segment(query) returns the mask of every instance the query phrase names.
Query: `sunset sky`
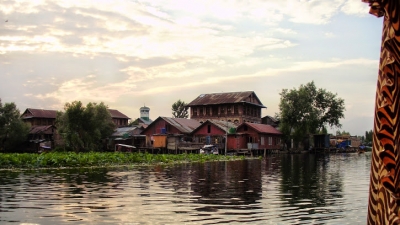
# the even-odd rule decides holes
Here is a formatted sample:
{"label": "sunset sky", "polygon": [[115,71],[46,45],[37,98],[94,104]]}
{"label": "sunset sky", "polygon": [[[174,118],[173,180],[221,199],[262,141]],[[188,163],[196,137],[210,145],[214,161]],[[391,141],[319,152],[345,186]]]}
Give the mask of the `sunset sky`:
{"label": "sunset sky", "polygon": [[381,41],[382,19],[368,14],[369,6],[359,0],[268,0],[236,1],[204,0],[200,1],[128,0],[67,0],[63,1],[3,0],[0,4],[0,96],[2,102],[15,102],[22,112],[27,108],[36,108],[62,110],[65,103],[79,100],[83,102],[103,102],[113,109],[117,109],[131,118],[139,118],[139,108],[144,105],[150,107],[150,118],[154,120],[159,116],[172,116],[171,105],[179,99],[188,103],[201,94],[223,92],[254,91],[266,108],[262,110],[262,116],[269,115],[274,116],[278,109],[281,90],[296,88],[311,81],[318,87],[336,93],[345,100],[346,108],[341,130],[349,131],[353,135],[364,135],[366,130],[372,130],[376,83]]}

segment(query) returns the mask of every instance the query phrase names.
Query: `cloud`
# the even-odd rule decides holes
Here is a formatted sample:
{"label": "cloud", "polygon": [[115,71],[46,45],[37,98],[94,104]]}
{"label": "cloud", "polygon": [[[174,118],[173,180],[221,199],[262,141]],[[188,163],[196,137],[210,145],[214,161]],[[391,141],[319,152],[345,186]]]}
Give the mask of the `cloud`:
{"label": "cloud", "polygon": [[341,11],[346,14],[351,15],[363,16],[367,16],[369,11],[369,7],[368,4],[365,3],[360,0],[360,1],[347,0],[341,8]]}

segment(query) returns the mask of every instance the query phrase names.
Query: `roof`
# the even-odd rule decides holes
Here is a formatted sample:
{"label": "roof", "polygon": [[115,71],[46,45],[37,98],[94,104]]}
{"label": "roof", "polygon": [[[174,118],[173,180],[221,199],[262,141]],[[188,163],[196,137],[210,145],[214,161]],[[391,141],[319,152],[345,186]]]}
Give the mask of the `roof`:
{"label": "roof", "polygon": [[[252,104],[265,108],[265,107],[258,98],[254,92],[255,91],[247,91],[243,92],[232,92],[220,93],[202,94],[198,96],[198,97],[188,104],[185,106],[207,105],[225,104],[228,103],[240,103],[245,102],[251,104]],[[254,101],[249,101],[250,96],[254,98]]]}
{"label": "roof", "polygon": [[21,116],[23,119],[26,118],[50,118],[55,119],[57,115],[57,111],[55,110],[36,109],[31,108],[27,108]]}
{"label": "roof", "polygon": [[139,129],[136,127],[119,127],[121,128],[116,128],[113,134],[112,135],[113,137],[122,136],[126,135],[131,136],[132,132],[136,129]]}
{"label": "roof", "polygon": [[126,116],[126,115],[117,110],[113,109],[108,109],[108,110],[110,113],[112,118],[117,118],[130,119],[130,118]]}
{"label": "roof", "polygon": [[238,124],[237,126],[235,123],[219,120],[209,119],[203,123],[198,127],[193,130],[193,132],[199,129],[203,126],[205,126],[205,124],[210,123],[214,124],[217,127],[224,131],[228,132],[230,128],[237,128]]}
{"label": "roof", "polygon": [[271,116],[268,115],[264,117],[261,119],[268,118],[273,122],[275,123],[279,122],[279,120]]}
{"label": "roof", "polygon": [[43,126],[32,126],[30,129],[29,134],[53,134],[55,129],[56,128],[52,125],[47,125]]}
{"label": "roof", "polygon": [[273,127],[274,126],[264,124],[260,124],[245,122],[238,126],[240,127],[244,125],[248,125],[247,126],[252,128],[258,132],[260,133],[273,134],[283,134],[280,131]]}
{"label": "roof", "polygon": [[180,118],[162,117],[160,117],[171,125],[178,129],[180,132],[185,133],[190,133],[195,129],[201,125],[201,123],[196,120],[192,119]]}
{"label": "roof", "polygon": [[148,125],[152,123],[153,122],[149,117],[149,120],[146,120],[142,118],[139,118],[137,119],[139,123],[142,123]]}
{"label": "roof", "polygon": [[201,125],[201,123],[196,120],[192,119],[181,118],[161,117],[159,117],[155,120],[142,131],[142,133],[154,126],[158,121],[163,120],[167,123],[179,130],[180,132],[184,134],[188,134]]}

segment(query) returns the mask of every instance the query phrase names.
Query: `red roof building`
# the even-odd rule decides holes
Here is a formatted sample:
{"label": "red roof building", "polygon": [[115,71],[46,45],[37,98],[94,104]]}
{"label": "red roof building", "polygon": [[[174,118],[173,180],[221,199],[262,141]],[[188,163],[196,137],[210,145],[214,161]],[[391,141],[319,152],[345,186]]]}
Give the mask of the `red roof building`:
{"label": "red roof building", "polygon": [[246,122],[247,123],[243,123],[237,127],[235,135],[228,135],[228,141],[227,145],[229,150],[234,149],[232,150],[248,149],[252,150],[253,149],[259,150],[266,149],[281,149],[281,139],[282,133],[278,130],[270,125],[250,123]]}

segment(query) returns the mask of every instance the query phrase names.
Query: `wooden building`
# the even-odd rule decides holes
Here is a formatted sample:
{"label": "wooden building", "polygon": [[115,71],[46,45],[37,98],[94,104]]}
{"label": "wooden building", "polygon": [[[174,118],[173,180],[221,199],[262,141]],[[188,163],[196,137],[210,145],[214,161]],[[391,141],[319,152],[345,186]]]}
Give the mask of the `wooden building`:
{"label": "wooden building", "polygon": [[262,122],[260,123],[270,125],[276,128],[280,127],[279,126],[279,122],[281,122],[275,118],[271,116],[270,116],[266,115],[268,116],[262,117]]}
{"label": "wooden building", "polygon": [[109,113],[110,112],[112,120],[117,127],[123,127],[128,126],[130,118],[124,114],[117,110],[113,109],[108,109]]}
{"label": "wooden building", "polygon": [[201,124],[197,120],[181,118],[159,117],[155,120],[143,130],[141,134],[146,135],[146,142],[148,147],[160,148],[164,149],[172,150],[176,152],[178,150],[178,146],[180,142],[191,142],[192,140],[190,133]]}
{"label": "wooden building", "polygon": [[28,150],[33,151],[39,151],[41,147],[53,148],[56,142],[60,140],[60,138],[56,131],[55,122],[57,114],[57,110],[49,110],[28,108],[21,114],[21,119],[26,123],[30,125],[29,136],[28,134],[29,145],[27,146]]}
{"label": "wooden building", "polygon": [[195,129],[192,131],[193,142],[202,144],[203,145],[208,145],[210,144],[217,145],[220,154],[224,153],[225,147],[225,142],[226,138],[229,133],[235,133],[237,125],[231,122],[216,120],[207,120]]}
{"label": "wooden building", "polygon": [[236,134],[232,134],[228,135],[228,141],[227,145],[229,150],[233,150],[237,151],[242,150],[281,150],[281,139],[282,133],[278,130],[270,125],[250,123],[246,122],[237,127]]}
{"label": "wooden building", "polygon": [[143,128],[134,126],[132,127],[121,127],[116,129],[109,139],[108,149],[114,149],[115,145],[118,144],[122,144],[134,146],[137,148],[145,147],[146,145],[146,136],[144,135],[140,135],[143,130]]}
{"label": "wooden building", "polygon": [[262,108],[266,108],[261,102],[257,96],[253,91],[248,91],[244,92],[234,92],[222,93],[202,94],[185,106],[190,108],[190,118],[200,122],[204,122],[209,119],[227,121],[232,122],[238,125],[244,122],[261,123],[261,112]]}

